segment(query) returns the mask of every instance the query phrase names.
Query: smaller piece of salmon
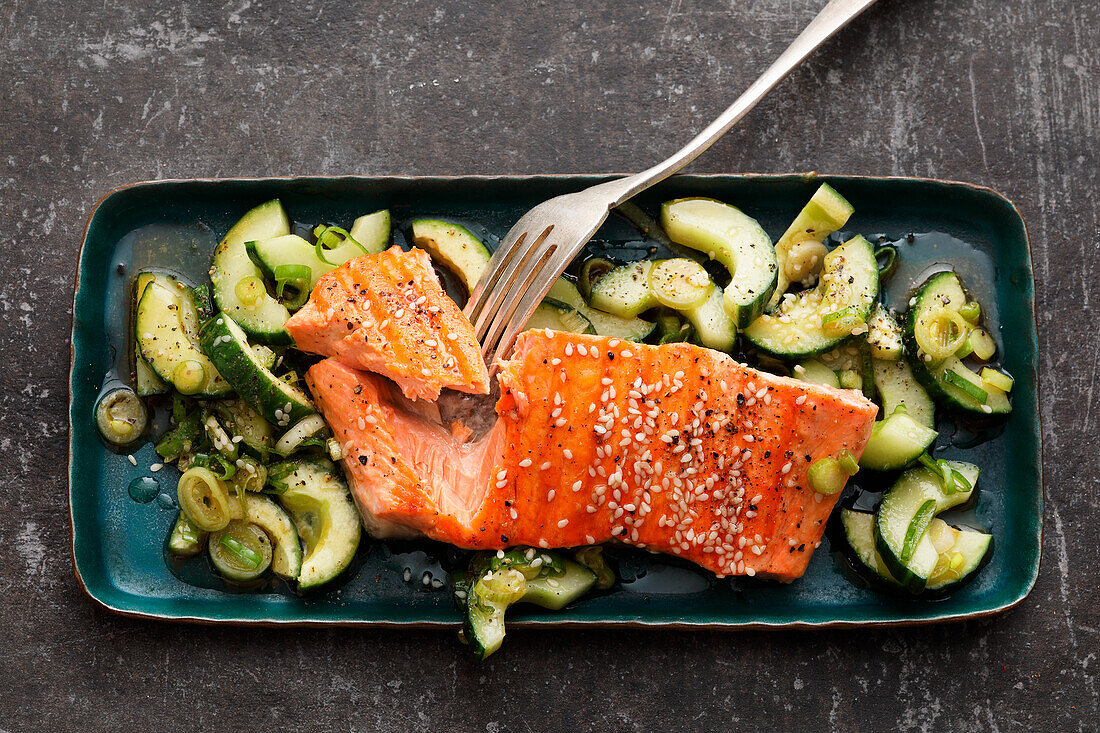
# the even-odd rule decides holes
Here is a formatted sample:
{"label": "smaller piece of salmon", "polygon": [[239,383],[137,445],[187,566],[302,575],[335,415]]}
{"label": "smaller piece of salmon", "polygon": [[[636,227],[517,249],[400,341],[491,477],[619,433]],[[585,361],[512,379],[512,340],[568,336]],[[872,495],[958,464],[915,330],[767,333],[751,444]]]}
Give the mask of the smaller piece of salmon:
{"label": "smaller piece of salmon", "polygon": [[353,259],[320,278],[307,303],[284,324],[300,350],[333,358],[349,367],[378,373],[394,380],[409,399],[436,400],[444,387],[475,394],[488,394],[490,378],[471,324],[443,290],[426,252],[415,248],[407,252],[395,246],[386,251]]}

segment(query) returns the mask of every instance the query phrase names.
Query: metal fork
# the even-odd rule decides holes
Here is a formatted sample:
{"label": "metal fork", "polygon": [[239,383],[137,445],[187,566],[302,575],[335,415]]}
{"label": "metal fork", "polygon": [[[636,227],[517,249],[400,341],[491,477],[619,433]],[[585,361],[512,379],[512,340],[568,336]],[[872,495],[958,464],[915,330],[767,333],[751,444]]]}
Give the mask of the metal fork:
{"label": "metal fork", "polygon": [[830,0],[776,61],[725,111],[686,145],[669,158],[638,174],[601,183],[579,192],[557,196],[534,207],[516,222],[493,254],[486,271],[471,294],[464,312],[474,325],[485,358],[490,365],[507,356],[518,333],[568,264],[608,217],[610,210],[687,165],[716,141],[757,104],[772,89],[823,43],[872,4],[876,0]]}

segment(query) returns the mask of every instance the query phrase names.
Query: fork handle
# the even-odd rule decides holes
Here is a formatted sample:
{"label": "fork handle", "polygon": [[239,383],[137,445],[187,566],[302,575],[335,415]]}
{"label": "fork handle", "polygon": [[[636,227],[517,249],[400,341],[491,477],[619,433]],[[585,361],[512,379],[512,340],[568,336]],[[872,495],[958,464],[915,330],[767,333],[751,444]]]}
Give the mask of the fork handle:
{"label": "fork handle", "polygon": [[604,184],[614,196],[610,209],[618,205],[686,166],[714,143],[761,101],[770,91],[828,39],[873,4],[877,0],[830,0],[790,45],[760,77],[715,120],[672,156],[642,172]]}

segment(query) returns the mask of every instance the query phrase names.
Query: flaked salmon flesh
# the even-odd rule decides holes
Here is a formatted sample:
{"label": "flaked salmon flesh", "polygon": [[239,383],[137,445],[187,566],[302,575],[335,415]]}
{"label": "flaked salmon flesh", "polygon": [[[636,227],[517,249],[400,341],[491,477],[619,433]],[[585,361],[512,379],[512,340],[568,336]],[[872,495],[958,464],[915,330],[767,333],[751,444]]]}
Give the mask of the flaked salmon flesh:
{"label": "flaked salmon flesh", "polygon": [[489,392],[489,377],[472,326],[441,286],[426,252],[416,248],[406,252],[395,246],[384,252],[352,259],[319,279],[307,303],[284,324],[300,350],[333,358],[353,368],[379,373],[395,381],[410,399],[436,400],[444,387],[481,395]]}
{"label": "flaked salmon flesh", "polygon": [[685,558],[720,575],[759,575],[786,581],[802,576],[839,494],[825,496],[811,489],[806,472],[814,461],[848,450],[858,459],[870,435],[877,407],[857,392],[831,388],[758,372],[719,352],[687,344],[644,345],[611,338],[535,330],[520,335],[513,358],[501,365],[497,421],[485,437],[469,443],[461,426],[448,427],[424,417],[385,380],[330,358],[310,368],[306,378],[318,406],[344,447],[346,472],[369,530],[381,537],[421,535],[465,548],[500,549],[512,546],[567,547],[616,541]]}

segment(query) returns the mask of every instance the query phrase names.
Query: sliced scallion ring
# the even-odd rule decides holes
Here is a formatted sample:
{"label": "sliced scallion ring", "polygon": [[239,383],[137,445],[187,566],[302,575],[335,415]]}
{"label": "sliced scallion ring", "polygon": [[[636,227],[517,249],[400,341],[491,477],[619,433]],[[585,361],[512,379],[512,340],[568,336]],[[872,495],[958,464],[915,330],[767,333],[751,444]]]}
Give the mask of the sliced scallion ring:
{"label": "sliced scallion ring", "polygon": [[891,245],[886,245],[874,251],[875,260],[878,266],[880,279],[885,279],[892,275],[898,264],[898,256],[896,248]]}
{"label": "sliced scallion ring", "polygon": [[1009,375],[999,370],[988,367],[983,367],[980,373],[980,378],[984,384],[1007,393],[1011,391],[1014,384],[1013,378]]}
{"label": "sliced scallion ring", "polygon": [[[309,266],[300,264],[283,264],[275,267],[273,273],[276,283],[276,294],[290,310],[294,310],[301,307],[308,299],[310,292],[310,285],[312,281],[312,271]],[[286,293],[287,284],[295,290],[293,296]]]}
{"label": "sliced scallion ring", "polygon": [[977,328],[970,332],[967,341],[971,348],[973,356],[980,361],[986,362],[993,358],[996,352],[996,344],[991,334],[983,328]]}
{"label": "sliced scallion ring", "polygon": [[954,354],[964,345],[972,328],[956,310],[946,307],[939,307],[920,317],[914,326],[914,336],[921,351],[930,357],[932,361],[938,362]]}
{"label": "sliced scallion ring", "polygon": [[935,515],[937,504],[936,499],[928,499],[919,506],[906,531],[900,554],[901,562],[906,563],[912,558],[917,546]]}
{"label": "sliced scallion ring", "polygon": [[827,495],[836,494],[842,490],[848,477],[847,472],[842,468],[839,460],[831,457],[825,457],[813,462],[808,471],[808,478],[812,488],[819,493]]}
{"label": "sliced scallion ring", "polygon": [[705,301],[715,285],[706,271],[698,262],[685,258],[675,258],[655,263],[649,272],[649,287],[657,301],[664,306],[678,310],[688,310],[696,307]]}
{"label": "sliced scallion ring", "polygon": [[204,366],[200,361],[188,359],[180,362],[172,373],[172,383],[181,394],[188,395],[196,394],[201,391],[206,381],[206,371]]}
{"label": "sliced scallion ring", "polygon": [[961,316],[972,324],[976,324],[981,316],[981,309],[980,304],[976,301],[970,301],[959,307],[958,311]]}
{"label": "sliced scallion ring", "polygon": [[254,276],[246,276],[237,282],[234,288],[234,293],[241,303],[246,307],[252,307],[258,305],[268,293],[261,278]]}
{"label": "sliced scallion ring", "polygon": [[523,573],[514,568],[503,568],[497,571],[487,573],[474,585],[473,592],[477,597],[492,603],[509,604],[519,598],[526,590],[527,581]]}
{"label": "sliced scallion ring", "polygon": [[326,264],[337,266],[342,263],[332,262],[326,258],[325,252],[330,249],[334,249],[345,241],[349,241],[360,249],[365,254],[370,254],[369,250],[352,237],[347,230],[333,226],[317,227],[314,231],[316,237],[315,248],[316,257]]}
{"label": "sliced scallion ring", "polygon": [[238,581],[248,581],[256,578],[266,571],[271,564],[273,553],[271,540],[260,527],[242,520],[232,520],[223,530],[211,535],[208,545],[208,552],[211,560],[218,572],[229,580]]}
{"label": "sliced scallion ring", "polygon": [[228,491],[225,485],[207,468],[200,466],[192,466],[180,477],[177,488],[177,494],[181,510],[192,524],[203,531],[216,531],[224,528],[231,520]]}
{"label": "sliced scallion ring", "polygon": [[842,449],[837,456],[838,463],[841,469],[849,476],[855,475],[859,470],[858,462],[853,455],[848,449]]}
{"label": "sliced scallion ring", "polygon": [[609,259],[602,257],[593,257],[585,261],[581,269],[578,281],[578,288],[587,301],[590,297],[592,288],[602,277],[615,268],[615,264]]}

